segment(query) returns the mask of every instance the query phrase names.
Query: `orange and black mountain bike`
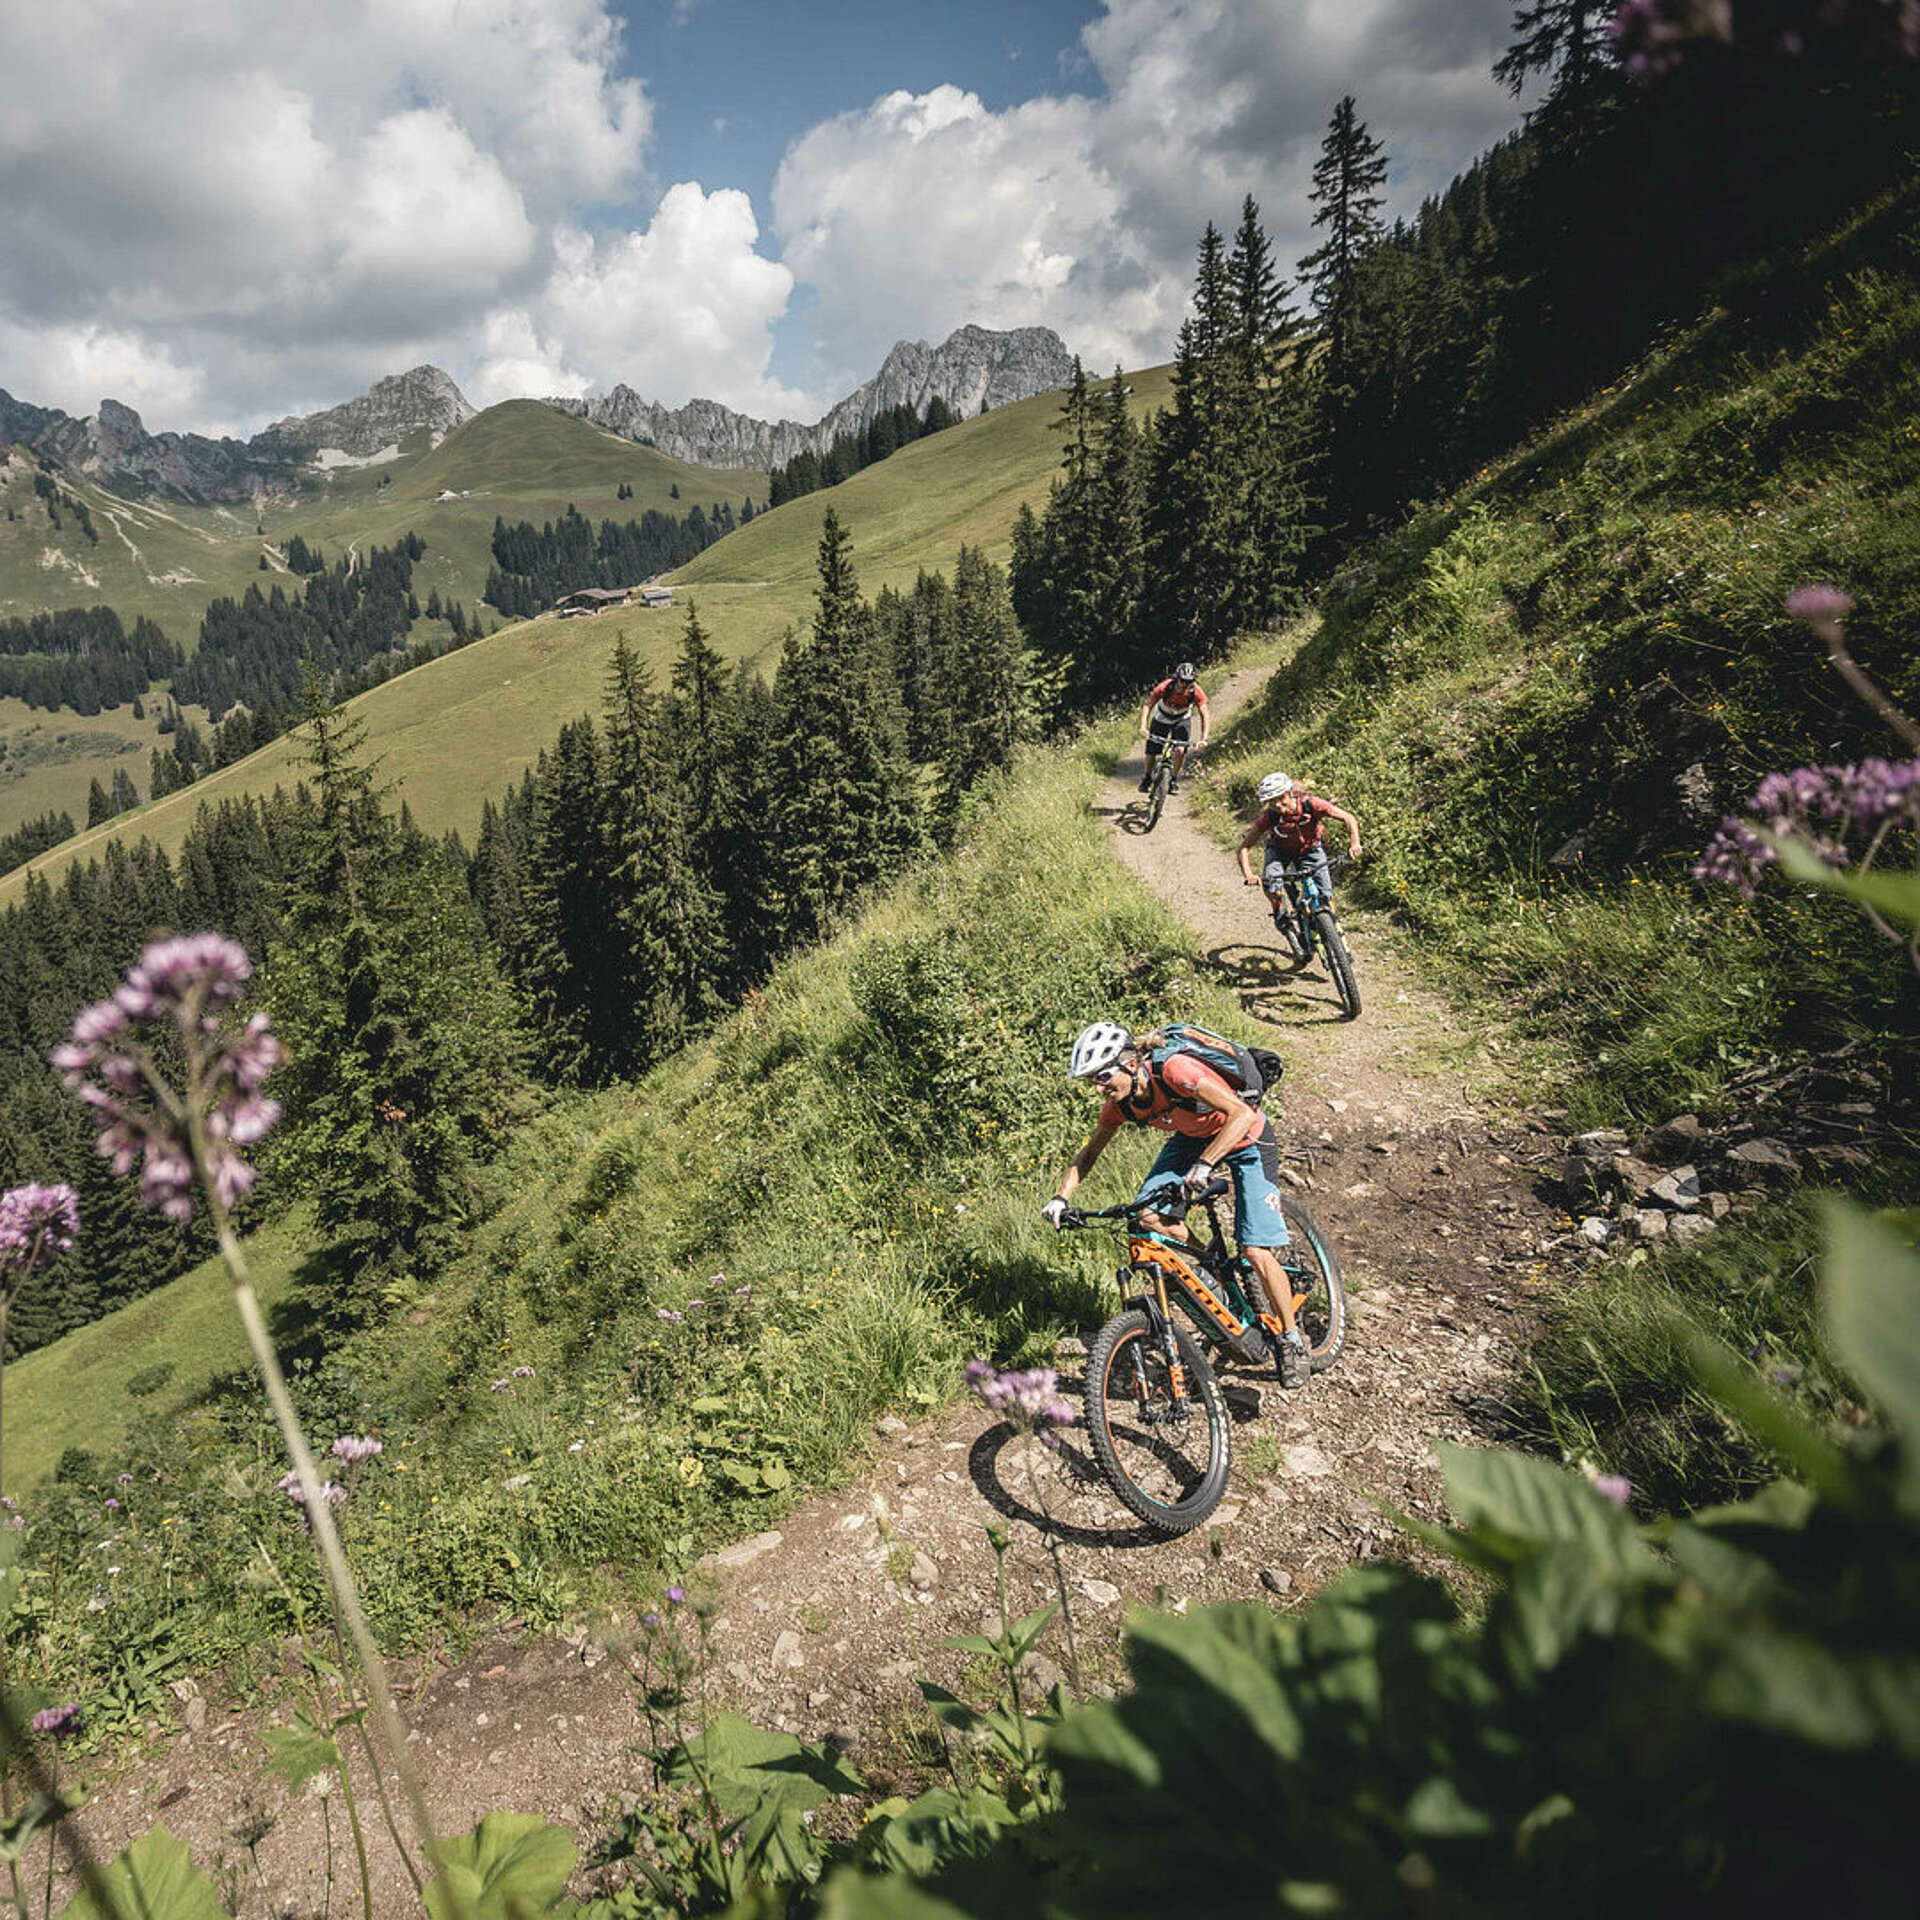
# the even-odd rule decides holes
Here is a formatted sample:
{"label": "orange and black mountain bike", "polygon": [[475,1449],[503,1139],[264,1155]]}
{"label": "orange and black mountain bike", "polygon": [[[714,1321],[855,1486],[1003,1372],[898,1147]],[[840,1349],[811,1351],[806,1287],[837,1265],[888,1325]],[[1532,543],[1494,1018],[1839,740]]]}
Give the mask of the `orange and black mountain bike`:
{"label": "orange and black mountain bike", "polygon": [[[1272,1363],[1281,1331],[1279,1319],[1255,1307],[1263,1291],[1246,1255],[1229,1247],[1215,1209],[1231,1182],[1220,1177],[1189,1202],[1179,1188],[1158,1187],[1150,1198],[1090,1213],[1068,1207],[1060,1221],[1064,1230],[1124,1220],[1128,1238],[1128,1264],[1117,1271],[1124,1308],[1102,1328],[1087,1355],[1084,1392],[1088,1435],[1104,1476],[1130,1511],[1157,1531],[1176,1536],[1205,1521],[1225,1493],[1231,1465],[1231,1423],[1219,1382],[1202,1350],[1174,1316],[1175,1305],[1208,1338],[1246,1361]],[[1285,1208],[1292,1244],[1274,1250],[1292,1286],[1295,1316],[1316,1373],[1334,1365],[1345,1343],[1347,1318],[1344,1288],[1334,1254],[1308,1210],[1289,1197]],[[1176,1225],[1193,1207],[1204,1215],[1212,1237],[1181,1239],[1143,1225],[1143,1212]]]}

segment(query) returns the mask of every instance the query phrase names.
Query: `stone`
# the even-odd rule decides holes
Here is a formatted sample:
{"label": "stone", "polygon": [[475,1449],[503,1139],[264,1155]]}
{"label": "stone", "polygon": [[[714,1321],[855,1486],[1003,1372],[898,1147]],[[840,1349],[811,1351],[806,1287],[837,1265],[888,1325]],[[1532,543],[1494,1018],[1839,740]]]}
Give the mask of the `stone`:
{"label": "stone", "polygon": [[1021,1671],[1043,1695],[1050,1692],[1056,1687],[1064,1687],[1067,1679],[1065,1672],[1053,1659],[1037,1650],[1029,1652],[1021,1662]]}
{"label": "stone", "polygon": [[908,1424],[897,1416],[889,1414],[882,1416],[874,1422],[876,1431],[884,1435],[892,1435],[906,1433]]}
{"label": "stone", "polygon": [[1841,1179],[1870,1171],[1875,1164],[1873,1156],[1862,1148],[1849,1144],[1836,1143],[1813,1146],[1805,1156],[1815,1174],[1824,1179]]}
{"label": "stone", "polygon": [[1649,1190],[1650,1198],[1663,1207],[1676,1212],[1696,1210],[1701,1202],[1701,1186],[1697,1171],[1692,1165],[1683,1165],[1654,1181]]}
{"label": "stone", "polygon": [[189,1732],[197,1732],[204,1726],[207,1715],[207,1704],[204,1698],[197,1694],[185,1702],[183,1713],[184,1722]]}
{"label": "stone", "polygon": [[1702,1205],[1705,1215],[1715,1222],[1723,1221],[1733,1209],[1733,1202],[1730,1196],[1721,1192],[1710,1192],[1703,1195]]}
{"label": "stone", "polygon": [[1616,1224],[1598,1216],[1590,1216],[1580,1221],[1577,1233],[1580,1240],[1590,1246],[1605,1248],[1614,1236]]}
{"label": "stone", "polygon": [[1685,1160],[1694,1153],[1703,1138],[1705,1131],[1698,1115],[1685,1113],[1673,1117],[1650,1130],[1641,1141],[1641,1150],[1649,1159],[1668,1164]]}
{"label": "stone", "polygon": [[1293,1575],[1285,1568],[1265,1568],[1260,1571],[1259,1579],[1262,1586],[1270,1592],[1280,1596],[1289,1592],[1293,1583]]}
{"label": "stone", "polygon": [[1056,1342],[1054,1352],[1057,1357],[1068,1358],[1083,1358],[1088,1350],[1085,1341],[1076,1335],[1063,1335]]}
{"label": "stone", "polygon": [[915,1553],[909,1572],[909,1581],[917,1590],[930,1591],[939,1584],[940,1570],[933,1557],[923,1551]]}
{"label": "stone", "polygon": [[1598,1129],[1575,1137],[1569,1144],[1569,1152],[1585,1158],[1604,1160],[1628,1150],[1629,1142],[1627,1134],[1621,1129]]}
{"label": "stone", "polygon": [[1334,1466],[1321,1451],[1309,1443],[1301,1442],[1288,1445],[1283,1452],[1286,1470],[1295,1477],[1304,1478],[1328,1477],[1334,1473]]}
{"label": "stone", "polygon": [[797,1671],[805,1666],[805,1653],[800,1635],[789,1629],[781,1632],[775,1640],[770,1659],[770,1664],[774,1671]]}
{"label": "stone", "polygon": [[530,1484],[532,1477],[531,1473],[519,1473],[504,1479],[501,1483],[502,1489],[508,1491],[518,1490]]}
{"label": "stone", "polygon": [[1634,1209],[1626,1218],[1625,1224],[1629,1233],[1642,1244],[1661,1243],[1668,1237],[1670,1215],[1657,1208]]}
{"label": "stone", "polygon": [[1610,1165],[1608,1177],[1613,1188],[1636,1205],[1645,1205],[1653,1198],[1654,1190],[1663,1176],[1658,1168],[1629,1154],[1615,1155]]}
{"label": "stone", "polygon": [[702,1558],[700,1563],[704,1568],[736,1569],[745,1566],[781,1545],[783,1537],[778,1530],[769,1530],[710,1553]]}
{"label": "stone", "polygon": [[1591,1158],[1581,1154],[1570,1154],[1562,1160],[1558,1177],[1558,1187],[1575,1205],[1604,1197],[1609,1189],[1610,1159]]}
{"label": "stone", "polygon": [[1113,1605],[1120,1597],[1119,1589],[1114,1583],[1095,1577],[1087,1577],[1078,1582],[1078,1591],[1094,1604],[1104,1608]]}
{"label": "stone", "polygon": [[1696,1212],[1670,1215],[1668,1231],[1670,1240],[1676,1243],[1684,1243],[1702,1239],[1716,1230],[1716,1222],[1705,1213]]}
{"label": "stone", "polygon": [[1769,1136],[1761,1136],[1745,1142],[1729,1150],[1725,1157],[1726,1176],[1731,1184],[1738,1186],[1782,1185],[1793,1184],[1800,1179],[1800,1166],[1795,1156],[1782,1142]]}

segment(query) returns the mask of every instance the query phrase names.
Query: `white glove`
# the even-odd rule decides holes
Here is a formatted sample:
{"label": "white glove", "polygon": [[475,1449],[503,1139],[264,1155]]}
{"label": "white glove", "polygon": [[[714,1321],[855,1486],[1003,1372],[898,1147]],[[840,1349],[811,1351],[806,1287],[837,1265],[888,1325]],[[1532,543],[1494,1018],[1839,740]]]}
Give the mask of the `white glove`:
{"label": "white glove", "polygon": [[1189,1193],[1198,1193],[1211,1183],[1218,1171],[1215,1167],[1203,1161],[1198,1161],[1184,1174],[1184,1184]]}
{"label": "white glove", "polygon": [[1065,1199],[1055,1195],[1042,1209],[1042,1217],[1057,1230],[1061,1229],[1062,1220],[1068,1204]]}

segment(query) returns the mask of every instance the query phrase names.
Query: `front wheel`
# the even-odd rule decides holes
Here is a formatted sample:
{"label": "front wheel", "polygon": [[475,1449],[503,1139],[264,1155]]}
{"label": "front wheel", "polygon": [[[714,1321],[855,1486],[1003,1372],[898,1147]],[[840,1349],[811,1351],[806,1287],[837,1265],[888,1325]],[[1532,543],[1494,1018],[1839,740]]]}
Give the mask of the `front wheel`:
{"label": "front wheel", "polygon": [[1314,926],[1341,1004],[1343,1017],[1352,1020],[1361,1012],[1361,998],[1351,958],[1335,917],[1330,909],[1322,909],[1314,918]]}
{"label": "front wheel", "polygon": [[1146,830],[1151,831],[1158,822],[1163,811],[1172,777],[1169,752],[1163,750],[1156,760],[1150,786]]}
{"label": "front wheel", "polygon": [[1190,1531],[1214,1511],[1226,1490],[1231,1462],[1231,1430],[1225,1401],[1211,1368],[1183,1328],[1173,1328],[1181,1378],[1177,1381],[1145,1312],[1132,1308],[1107,1323],[1089,1351],[1085,1371],[1085,1402],[1089,1438],[1104,1476],[1127,1508],[1154,1530],[1170,1536]]}
{"label": "front wheel", "polygon": [[1348,1324],[1347,1300],[1337,1260],[1318,1223],[1305,1205],[1289,1197],[1283,1207],[1291,1238],[1289,1246],[1272,1249],[1282,1266],[1293,1292],[1295,1321],[1306,1343],[1313,1371],[1321,1372],[1333,1367],[1343,1350]]}

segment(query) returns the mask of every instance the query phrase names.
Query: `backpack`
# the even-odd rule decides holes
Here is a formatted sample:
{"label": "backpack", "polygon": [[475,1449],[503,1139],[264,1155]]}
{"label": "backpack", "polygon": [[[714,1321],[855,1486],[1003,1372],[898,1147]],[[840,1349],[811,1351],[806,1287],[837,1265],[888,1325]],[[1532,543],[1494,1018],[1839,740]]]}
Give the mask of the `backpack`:
{"label": "backpack", "polygon": [[[1280,1082],[1285,1064],[1277,1053],[1265,1048],[1249,1048],[1191,1022],[1171,1022],[1151,1034],[1141,1036],[1139,1044],[1159,1085],[1161,1068],[1172,1054],[1182,1052],[1194,1054],[1251,1103],[1259,1104],[1265,1093]],[[1175,1100],[1176,1105],[1190,1105],[1194,1103]]]}

